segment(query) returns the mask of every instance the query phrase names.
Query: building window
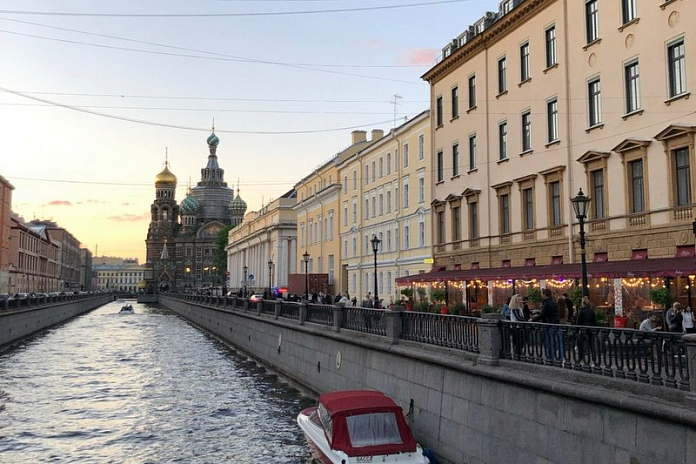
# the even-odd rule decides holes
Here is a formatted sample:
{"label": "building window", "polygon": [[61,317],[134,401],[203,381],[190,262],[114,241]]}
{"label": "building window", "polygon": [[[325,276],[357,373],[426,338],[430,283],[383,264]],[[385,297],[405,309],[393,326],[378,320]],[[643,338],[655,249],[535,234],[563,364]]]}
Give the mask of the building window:
{"label": "building window", "polygon": [[531,150],[532,147],[531,142],[531,111],[527,111],[522,114],[522,151],[525,152]]}
{"label": "building window", "polygon": [[378,200],[379,206],[378,204],[379,214],[380,216],[384,214],[384,197],[383,193],[379,193]]}
{"label": "building window", "polygon": [[524,223],[523,225],[525,230],[534,230],[534,213],[533,188],[527,188],[522,191],[523,197],[524,218]]}
{"label": "building window", "polygon": [[371,215],[373,218],[376,217],[376,195],[374,192],[371,197],[372,210],[372,214]]}
{"label": "building window", "polygon": [[690,175],[690,169],[689,148],[685,147],[674,151],[676,172],[676,192],[677,206],[691,205],[692,201]]}
{"label": "building window", "polygon": [[443,154],[442,150],[438,151],[436,156],[437,172],[437,182],[439,182],[443,181],[444,177],[443,155]]}
{"label": "building window", "polygon": [[391,190],[387,190],[386,195],[386,212],[389,213],[391,212],[392,206],[391,208],[392,200],[392,194]]}
{"label": "building window", "polygon": [[503,194],[499,196],[500,218],[500,234],[510,234],[510,213],[509,194]]}
{"label": "building window", "polygon": [[383,178],[384,172],[384,162],[383,158],[380,157],[379,160],[379,177],[380,179]]}
{"label": "building window", "polygon": [[468,97],[469,109],[472,109],[476,107],[476,78],[474,74],[468,78]]}
{"label": "building window", "polygon": [[409,145],[404,143],[403,148],[403,167],[406,168],[409,166]]}
{"label": "building window", "polygon": [[588,98],[589,126],[592,127],[601,123],[601,90],[600,79],[596,78],[588,82]]}
{"label": "building window", "polygon": [[604,172],[602,168],[591,172],[592,192],[593,192],[591,213],[593,219],[602,219],[605,217],[604,204]]}
{"label": "building window", "polygon": [[502,121],[504,122],[499,123],[499,159],[502,160],[507,159],[508,155],[507,154],[507,121]]}
{"label": "building window", "polygon": [[399,190],[398,186],[395,186],[394,192],[395,210],[398,210],[399,208]]}
{"label": "building window", "polygon": [[623,25],[633,20],[637,17],[637,9],[636,0],[622,0],[622,13]]}
{"label": "building window", "polygon": [[550,143],[559,140],[558,127],[558,103],[556,98],[547,102],[547,114],[548,142]]}
{"label": "building window", "polygon": [[686,77],[685,54],[684,42],[683,39],[668,46],[669,84],[670,97],[673,97],[682,94],[686,92]]}
{"label": "building window", "polygon": [[550,219],[551,225],[556,227],[562,225],[561,206],[561,190],[560,181],[556,181],[549,184],[550,210],[551,215]]}
{"label": "building window", "polygon": [[458,117],[459,113],[458,112],[458,87],[454,87],[451,89],[452,107],[452,117],[453,119]]}
{"label": "building window", "polygon": [[386,158],[386,170],[388,176],[391,172],[391,153],[387,153]]}
{"label": "building window", "polygon": [[451,209],[452,215],[452,240],[457,241],[461,240],[461,236],[460,232],[461,230],[461,226],[460,207],[456,206]]}
{"label": "building window", "polygon": [[418,178],[418,195],[419,203],[421,203],[425,202],[425,178],[421,176],[421,177]]}
{"label": "building window", "polygon": [[500,94],[504,93],[507,89],[506,82],[506,59],[507,58],[503,57],[498,60],[498,93]]}
{"label": "building window", "polygon": [[631,213],[640,213],[645,210],[644,199],[644,189],[643,166],[643,160],[639,159],[629,163],[630,187],[631,190],[630,195],[631,202],[630,209]]}
{"label": "building window", "polygon": [[366,164],[364,167],[364,183],[366,186],[369,182],[369,166]]}
{"label": "building window", "polygon": [[472,170],[476,169],[476,134],[469,136],[469,169]]}
{"label": "building window", "polygon": [[388,252],[392,251],[392,239],[391,230],[387,230],[386,237],[387,241],[386,246],[386,248]]}
{"label": "building window", "polygon": [[365,198],[365,208],[364,219],[367,220],[369,219],[369,198]]}
{"label": "building window", "polygon": [[437,228],[438,244],[445,244],[445,222],[444,211],[437,211]]}
{"label": "building window", "polygon": [[346,194],[347,194],[348,188],[348,177],[346,176],[344,176],[343,183],[343,193]]}
{"label": "building window", "polygon": [[353,207],[352,213],[353,219],[353,223],[357,223],[357,200],[354,200],[352,205]]}
{"label": "building window", "polygon": [[410,229],[409,225],[405,225],[404,228],[404,249],[406,250],[410,249]]}
{"label": "building window", "polygon": [[599,37],[598,14],[598,0],[588,0],[585,5],[586,33],[586,39],[588,44],[596,41]]}
{"label": "building window", "polygon": [[548,68],[557,64],[557,57],[556,34],[556,30],[555,25],[546,29],[545,33],[546,43],[546,67]]}
{"label": "building window", "polygon": [[470,238],[474,239],[478,238],[479,234],[478,213],[478,202],[474,201],[469,203]]}
{"label": "building window", "polygon": [[419,247],[422,247],[421,248],[425,246],[425,223],[422,219],[420,222],[419,220]]}
{"label": "building window", "polygon": [[356,190],[357,188],[357,170],[354,170],[353,173],[353,190]]}
{"label": "building window", "polygon": [[459,162],[458,157],[459,157],[458,148],[458,143],[454,143],[452,147],[452,176],[456,176],[459,174],[458,169]]}
{"label": "building window", "polygon": [[639,71],[639,64],[637,60],[626,65],[624,70],[626,95],[626,113],[630,113],[640,109],[640,94]]}
{"label": "building window", "polygon": [[436,100],[436,127],[442,126],[443,124],[443,103],[442,96],[438,96]]}
{"label": "building window", "polygon": [[403,188],[403,197],[404,195],[403,202],[403,208],[406,209],[409,207],[409,185],[408,183],[404,183]]}
{"label": "building window", "polygon": [[424,135],[420,134],[418,138],[418,160],[423,160],[424,158]]}
{"label": "building window", "polygon": [[343,214],[344,218],[343,225],[346,226],[348,225],[348,205],[347,201],[343,203]]}
{"label": "building window", "polygon": [[520,81],[523,82],[530,78],[530,65],[529,48],[529,44],[530,43],[526,42],[520,46]]}
{"label": "building window", "polygon": [[375,182],[376,180],[376,162],[372,160],[371,164],[372,178],[372,182]]}

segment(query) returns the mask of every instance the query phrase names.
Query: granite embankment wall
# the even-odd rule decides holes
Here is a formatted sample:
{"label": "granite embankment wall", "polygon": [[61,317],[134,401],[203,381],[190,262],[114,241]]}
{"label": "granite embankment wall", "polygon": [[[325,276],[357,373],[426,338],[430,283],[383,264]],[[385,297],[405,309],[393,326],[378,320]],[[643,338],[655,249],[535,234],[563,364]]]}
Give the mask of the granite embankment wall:
{"label": "granite embankment wall", "polygon": [[570,464],[574,463],[631,464],[696,464],[696,404],[691,393],[547,367],[503,360],[496,366],[483,365],[475,354],[404,341],[394,345],[382,337],[308,323],[301,325],[295,320],[275,319],[270,315],[210,304],[185,301],[160,296],[161,304],[275,370],[315,392],[343,389],[364,388],[381,390],[396,399],[408,413],[416,438],[424,447],[433,449],[442,462],[476,464]]}
{"label": "granite embankment wall", "polygon": [[92,310],[113,300],[113,295],[81,295],[73,297],[64,297],[56,298],[57,301],[26,302],[18,308],[0,310],[0,349],[10,344],[55,325],[59,324],[79,315]]}

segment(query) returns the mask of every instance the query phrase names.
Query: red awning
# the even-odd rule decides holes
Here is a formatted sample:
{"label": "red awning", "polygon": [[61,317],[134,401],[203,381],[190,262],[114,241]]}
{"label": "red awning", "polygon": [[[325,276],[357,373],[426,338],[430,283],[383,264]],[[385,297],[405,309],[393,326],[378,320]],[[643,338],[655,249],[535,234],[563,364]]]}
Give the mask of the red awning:
{"label": "red awning", "polygon": [[[399,285],[406,285],[419,282],[467,281],[476,280],[502,280],[519,279],[523,280],[538,279],[569,279],[581,277],[581,263],[566,264],[476,269],[444,271],[432,272],[397,278],[395,282]],[[696,275],[696,258],[658,258],[654,259],[596,262],[587,263],[588,278],[656,277],[670,277]]]}

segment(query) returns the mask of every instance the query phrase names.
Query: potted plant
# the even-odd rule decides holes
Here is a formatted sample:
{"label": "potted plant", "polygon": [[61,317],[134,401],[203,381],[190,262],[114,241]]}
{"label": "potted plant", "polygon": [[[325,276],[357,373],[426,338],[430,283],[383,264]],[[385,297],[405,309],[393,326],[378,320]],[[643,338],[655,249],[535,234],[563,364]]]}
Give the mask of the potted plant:
{"label": "potted plant", "polygon": [[423,301],[418,301],[413,305],[415,310],[415,311],[422,312],[428,312],[429,305],[427,302]]}
{"label": "potted plant", "polygon": [[669,288],[665,287],[661,287],[661,288],[650,290],[650,297],[651,301],[657,304],[662,304],[665,309],[669,309],[670,306],[673,300]]}
{"label": "potted plant", "polygon": [[536,287],[531,287],[533,288],[530,288],[527,295],[528,301],[534,305],[535,307],[540,303],[543,301],[542,293],[540,289]]}
{"label": "potted plant", "polygon": [[449,308],[449,314],[454,315],[462,315],[465,311],[466,308],[463,302],[457,302]]}
{"label": "potted plant", "polygon": [[432,291],[432,298],[435,304],[435,308],[440,310],[441,314],[448,314],[449,312],[447,305],[445,303],[446,295],[445,290],[441,289],[436,289]]}
{"label": "potted plant", "polygon": [[405,302],[406,310],[409,311],[413,310],[413,289],[409,287],[408,287],[401,289],[401,294],[405,297],[406,301]]}

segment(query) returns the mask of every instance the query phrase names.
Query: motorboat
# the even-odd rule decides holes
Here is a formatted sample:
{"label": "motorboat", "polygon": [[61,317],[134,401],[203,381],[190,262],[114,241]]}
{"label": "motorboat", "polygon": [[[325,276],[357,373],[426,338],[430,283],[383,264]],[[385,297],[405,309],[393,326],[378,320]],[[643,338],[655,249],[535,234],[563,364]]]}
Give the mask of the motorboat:
{"label": "motorboat", "polygon": [[134,309],[131,304],[127,304],[123,306],[119,312],[119,314],[132,314],[134,313]]}
{"label": "motorboat", "polygon": [[389,397],[380,391],[364,390],[333,391],[320,395],[317,406],[302,410],[297,417],[297,422],[305,435],[315,461],[321,464],[391,463],[406,464],[428,464],[432,461],[426,456],[414,437],[400,407]]}

